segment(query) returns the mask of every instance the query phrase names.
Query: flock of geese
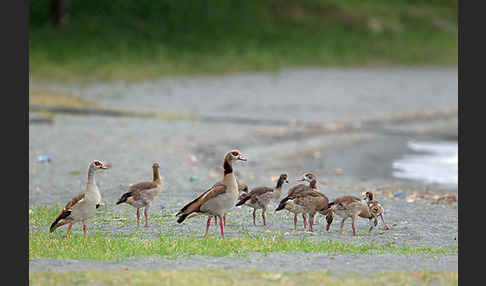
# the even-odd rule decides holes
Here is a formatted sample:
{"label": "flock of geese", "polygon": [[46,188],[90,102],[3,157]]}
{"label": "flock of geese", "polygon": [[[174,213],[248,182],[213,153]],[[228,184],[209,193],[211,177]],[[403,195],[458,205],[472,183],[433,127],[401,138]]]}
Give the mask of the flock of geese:
{"label": "flock of geese", "polygon": [[[256,210],[262,209],[263,224],[266,225],[266,218],[265,213],[269,204],[278,201],[281,197],[283,183],[289,183],[287,174],[281,174],[275,187],[257,187],[248,192],[248,187],[234,176],[233,162],[248,160],[237,150],[233,150],[225,154],[223,162],[224,175],[222,180],[216,183],[209,189],[187,204],[175,214],[178,218],[176,222],[181,223],[190,218],[201,215],[208,216],[204,237],[206,238],[213,216],[216,224],[218,217],[222,237],[224,237],[225,215],[233,206],[247,206],[253,208],[253,224],[256,225]],[[311,173],[306,173],[297,181],[308,182],[309,184],[299,184],[289,189],[286,197],[280,200],[276,212],[284,209],[294,214],[294,228],[297,227],[297,214],[302,214],[305,229],[307,226],[307,215],[309,215],[309,231],[314,232],[314,216],[318,213],[325,216],[327,221],[326,230],[328,231],[335,215],[341,216],[340,232],[342,233],[345,220],[351,217],[352,223],[353,236],[357,235],[355,224],[358,216],[369,220],[369,233],[378,223],[378,216],[383,221],[382,230],[390,229],[384,221],[384,210],[381,204],[373,198],[373,192],[362,192],[361,197],[353,196],[341,196],[330,203],[328,198],[318,190],[317,177]],[[101,204],[101,195],[95,180],[95,174],[97,170],[111,168],[111,163],[95,160],[89,164],[86,190],[69,201],[55,219],[50,228],[50,232],[65,224],[69,224],[65,235],[66,239],[74,223],[82,222],[84,234],[87,234],[86,222]],[[159,172],[159,163],[153,163],[153,180],[131,185],[126,193],[122,195],[116,204],[125,203],[137,208],[137,226],[140,222],[140,209],[144,207],[145,227],[148,227],[148,210],[155,197],[162,192],[162,183]]]}

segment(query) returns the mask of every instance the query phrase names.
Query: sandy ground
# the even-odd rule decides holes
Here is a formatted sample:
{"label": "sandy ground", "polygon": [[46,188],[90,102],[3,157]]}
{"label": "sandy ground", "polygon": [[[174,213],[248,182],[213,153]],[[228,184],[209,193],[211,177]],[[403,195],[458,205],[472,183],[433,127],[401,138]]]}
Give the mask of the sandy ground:
{"label": "sandy ground", "polygon": [[[411,153],[406,143],[412,140],[434,141],[457,141],[457,116],[435,117],[397,122],[383,118],[374,126],[338,131],[300,127],[290,123],[296,121],[324,124],[336,121],[353,122],[408,113],[418,113],[441,108],[457,109],[457,70],[421,69],[373,70],[311,70],[215,77],[187,78],[132,84],[119,83],[88,86],[43,86],[33,83],[30,88],[66,90],[101,103],[105,107],[186,112],[223,120],[167,121],[155,118],[123,118],[95,116],[55,115],[54,124],[31,124],[29,130],[29,202],[30,206],[64,204],[84,188],[87,166],[93,158],[113,162],[113,168],[97,175],[97,181],[106,203],[113,204],[130,184],[151,179],[151,164],[156,161],[161,165],[160,171],[164,184],[164,191],[154,202],[149,212],[173,213],[222,177],[222,157],[226,151],[236,148],[248,155],[248,162],[235,167],[238,176],[251,187],[276,184],[270,178],[284,172],[289,174],[291,187],[296,178],[309,170],[319,177],[321,191],[331,199],[347,194],[356,195],[365,188],[427,194],[458,193],[457,185],[436,185],[393,177],[392,161]],[[273,213],[274,205],[269,209],[267,226],[252,226],[249,207],[235,208],[228,216],[227,236],[238,236],[245,232],[281,231],[290,239],[304,235],[316,239],[350,240],[358,243],[370,241],[429,247],[455,247],[458,228],[457,203],[432,204],[428,199],[408,203],[405,199],[391,199],[378,192],[376,198],[382,202],[386,210],[386,220],[391,230],[384,232],[376,231],[367,236],[352,239],[350,221],[345,226],[346,236],[338,233],[339,221],[334,223],[330,233],[324,232],[322,223],[316,226],[317,232],[313,234],[303,232],[300,218],[298,231],[293,231],[291,215],[283,212]],[[330,269],[337,272],[361,268],[365,261],[373,260],[371,270],[412,269],[457,269],[457,255],[440,255],[432,258],[391,255],[337,256],[330,262],[327,255],[301,254],[272,254],[265,257],[255,254],[245,258],[223,258],[203,257],[181,258],[175,261],[162,258],[133,259],[121,262],[103,262],[39,259],[30,260],[31,271],[83,269],[101,266],[106,269],[117,269],[121,267],[178,268],[215,266],[236,268],[253,266],[287,270],[292,260],[299,259],[296,270]],[[187,236],[202,235],[204,218],[194,218],[181,225],[174,221],[151,225],[150,229],[137,230],[135,226],[119,223],[89,226],[96,231],[143,232],[149,237],[156,237],[160,232],[175,231]],[[234,117],[267,120],[278,119],[283,124],[242,124]],[[122,204],[112,211],[119,216],[135,216],[135,210]],[[38,155],[48,155],[53,161],[48,164],[37,163]],[[194,164],[187,163],[187,157],[193,153],[199,160]],[[359,220],[358,231],[366,231],[367,221]],[[212,228],[210,233],[218,235],[217,228]],[[197,176],[200,180],[190,181],[191,176]]]}

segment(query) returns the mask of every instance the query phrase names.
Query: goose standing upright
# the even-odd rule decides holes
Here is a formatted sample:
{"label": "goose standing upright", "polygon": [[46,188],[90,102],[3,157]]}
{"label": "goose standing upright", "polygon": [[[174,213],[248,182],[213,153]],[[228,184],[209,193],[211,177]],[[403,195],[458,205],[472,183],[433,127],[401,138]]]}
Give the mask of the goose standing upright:
{"label": "goose standing upright", "polygon": [[225,213],[233,207],[239,196],[238,185],[233,170],[233,162],[238,161],[248,161],[238,150],[233,150],[225,154],[223,162],[224,175],[222,181],[217,183],[185,206],[175,215],[179,217],[177,221],[178,223],[182,223],[187,218],[199,215],[207,215],[208,217],[206,228],[206,231],[203,237],[207,236],[209,229],[211,217],[215,216],[219,218],[221,233],[221,235],[224,239],[223,218]]}
{"label": "goose standing upright", "polygon": [[256,225],[256,209],[262,209],[263,224],[266,225],[266,219],[265,215],[266,209],[268,205],[271,201],[275,201],[279,199],[281,195],[281,190],[283,183],[288,183],[287,174],[281,174],[277,182],[276,187],[273,188],[269,187],[257,187],[251,190],[248,195],[240,199],[236,206],[246,205],[253,208],[253,224]]}
{"label": "goose standing upright", "polygon": [[160,167],[158,163],[154,163],[152,167],[153,171],[153,180],[151,181],[137,183],[130,186],[128,192],[124,193],[121,197],[116,204],[126,203],[136,208],[137,210],[137,226],[139,225],[140,217],[140,208],[144,207],[145,227],[148,227],[148,210],[152,201],[154,200],[156,196],[162,192],[162,183],[159,172],[159,167]]}
{"label": "goose standing upright", "polygon": [[82,222],[84,235],[87,234],[86,222],[95,212],[100,205],[101,199],[101,195],[98,187],[95,181],[95,172],[100,169],[107,169],[111,167],[111,163],[107,163],[97,160],[93,160],[88,167],[88,176],[87,180],[86,191],[81,193],[68,202],[52,223],[50,227],[50,232],[52,232],[59,227],[68,223],[69,225],[65,237],[67,238],[74,223],[78,222]]}

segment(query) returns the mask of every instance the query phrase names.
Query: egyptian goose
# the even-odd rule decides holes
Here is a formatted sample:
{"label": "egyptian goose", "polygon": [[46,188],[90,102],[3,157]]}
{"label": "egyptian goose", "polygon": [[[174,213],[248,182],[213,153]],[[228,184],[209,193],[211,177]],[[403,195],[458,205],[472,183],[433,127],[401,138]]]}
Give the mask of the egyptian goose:
{"label": "egyptian goose", "polygon": [[144,207],[145,227],[148,227],[148,210],[152,201],[154,200],[156,196],[162,192],[162,182],[159,173],[159,163],[154,163],[152,167],[153,171],[153,181],[140,182],[130,186],[127,192],[123,194],[116,204],[126,203],[136,208],[137,210],[137,226],[139,226],[140,216],[140,208]]}
{"label": "egyptian goose", "polygon": [[177,222],[182,223],[187,218],[199,215],[207,215],[208,217],[206,228],[206,231],[203,237],[207,236],[210,224],[211,217],[215,216],[219,218],[219,220],[221,231],[221,235],[224,239],[223,221],[223,217],[227,211],[231,209],[234,205],[239,196],[238,185],[233,170],[233,162],[238,160],[243,161],[248,161],[237,149],[229,152],[224,156],[223,165],[224,173],[223,180],[217,183],[198,197],[183,207],[175,216],[179,216]]}
{"label": "egyptian goose", "polygon": [[265,214],[267,206],[270,202],[275,201],[279,199],[281,195],[281,191],[283,183],[288,183],[287,174],[281,174],[276,184],[275,188],[267,187],[263,186],[254,188],[244,198],[240,199],[236,206],[246,205],[253,208],[253,224],[256,225],[256,209],[262,209],[263,224],[266,225],[266,219]]}
{"label": "egyptian goose", "polygon": [[343,233],[343,228],[345,220],[350,217],[352,218],[352,224],[353,236],[356,236],[356,228],[355,226],[356,222],[356,218],[360,213],[364,213],[368,212],[368,206],[365,200],[355,196],[342,196],[329,203],[327,210],[322,210],[326,215],[326,219],[328,224],[326,228],[328,231],[334,215],[335,214],[343,218],[340,227],[340,232]]}
{"label": "egyptian goose", "polygon": [[[275,211],[278,211],[284,209],[294,213],[294,229],[296,229],[297,221],[297,214],[302,213],[304,221],[304,228],[306,228],[306,218],[305,213],[311,213],[315,214],[314,210],[309,212],[312,208],[310,206],[310,201],[320,202],[316,205],[322,204],[320,209],[327,209],[328,198],[318,191],[317,184],[317,177],[311,173],[305,173],[301,179],[297,179],[297,181],[305,181],[309,182],[309,186],[300,184],[289,189],[288,193],[286,197],[280,201],[279,205]],[[302,193],[306,192],[304,196],[296,200],[298,194]],[[308,194],[309,191],[317,192],[319,195]],[[311,231],[313,231],[313,226],[310,226]],[[303,202],[306,205],[302,205]],[[308,208],[304,207],[308,205]]]}
{"label": "egyptian goose", "polygon": [[101,195],[98,187],[95,181],[95,171],[102,169],[107,169],[111,167],[111,163],[107,163],[98,160],[94,160],[89,164],[86,191],[81,193],[73,198],[70,202],[68,202],[52,223],[50,227],[50,232],[52,232],[59,227],[68,223],[69,225],[65,237],[67,238],[74,223],[78,222],[82,222],[84,235],[87,234],[86,222],[95,212],[100,205],[101,199]]}
{"label": "egyptian goose", "polygon": [[[388,230],[390,229],[384,220],[384,209],[381,204],[377,201],[373,199],[374,195],[373,192],[363,192],[362,195],[367,202],[368,208],[368,213],[364,215],[368,215],[370,226],[369,233],[374,228],[372,227],[377,225],[377,219],[378,215],[381,218],[383,225],[381,229],[384,230]],[[374,225],[370,223],[373,217],[374,219]],[[360,214],[361,217],[365,217],[363,214],[363,216]]]}

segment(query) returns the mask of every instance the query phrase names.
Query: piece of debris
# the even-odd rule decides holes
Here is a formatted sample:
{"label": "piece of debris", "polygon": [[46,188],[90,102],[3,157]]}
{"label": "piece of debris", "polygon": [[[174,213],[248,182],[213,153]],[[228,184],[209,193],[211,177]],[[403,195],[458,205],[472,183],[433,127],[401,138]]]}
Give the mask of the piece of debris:
{"label": "piece of debris", "polygon": [[343,169],[339,168],[335,168],[334,170],[334,174],[337,175],[342,175],[343,171]]}
{"label": "piece of debris", "polygon": [[398,192],[394,194],[394,197],[403,197],[407,196],[407,194],[403,192]]}
{"label": "piece of debris", "polygon": [[193,177],[190,177],[189,181],[190,179],[190,182],[198,181],[199,179],[199,177],[195,176],[191,176]]}
{"label": "piece of debris", "polygon": [[190,155],[186,158],[187,163],[191,164],[192,165],[196,163],[198,162],[196,161],[198,161],[196,156],[192,154]]}
{"label": "piece of debris", "polygon": [[37,156],[37,162],[42,163],[47,163],[51,162],[51,158],[47,156]]}

